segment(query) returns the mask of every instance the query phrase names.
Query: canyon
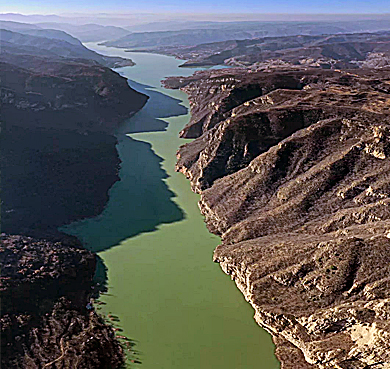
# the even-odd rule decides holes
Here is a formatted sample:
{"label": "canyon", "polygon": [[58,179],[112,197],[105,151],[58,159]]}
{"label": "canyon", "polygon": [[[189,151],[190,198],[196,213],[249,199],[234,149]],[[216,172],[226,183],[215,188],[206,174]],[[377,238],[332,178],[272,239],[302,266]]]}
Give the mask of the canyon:
{"label": "canyon", "polygon": [[[389,210],[390,99],[389,32],[269,37],[225,41],[194,46],[168,45],[146,50],[188,59],[182,66],[228,65],[232,68],[197,71],[189,77],[168,77],[163,83],[165,88],[180,89],[188,95],[191,111],[190,122],[180,131],[180,137],[193,140],[179,147],[176,169],[190,180],[192,190],[200,195],[199,208],[211,233],[221,237],[221,244],[214,250],[214,259],[233,280],[255,312],[255,321],[272,335],[282,368],[357,369],[390,367],[389,308],[390,215]],[[77,239],[58,230],[61,226],[101,214],[108,202],[108,191],[119,179],[120,162],[115,131],[146,104],[148,97],[128,86],[127,79],[109,68],[135,65],[129,58],[104,56],[88,49],[63,31],[37,30],[2,30],[0,61],[2,211],[0,260],[2,267],[1,283],[2,363],[5,367],[118,367],[124,362],[123,349],[113,331],[96,312],[90,302],[98,293],[93,278],[99,259]],[[187,215],[170,199],[176,197],[164,184],[161,188],[167,209],[163,219],[145,219],[149,224],[139,232],[155,230],[162,223],[179,223]],[[137,85],[167,102],[179,115],[184,115],[180,99],[167,99],[149,86]],[[166,125],[160,118],[175,119],[169,113],[151,108],[153,125],[163,131]],[[96,245],[106,248],[134,236],[125,223],[120,235],[115,234],[111,245]],[[154,180],[166,179],[159,157],[153,158],[159,173]],[[147,144],[160,145],[158,136],[152,135]],[[150,73],[151,86],[158,89],[154,74]],[[175,240],[174,230],[166,231]],[[135,132],[143,131],[140,123]]]}

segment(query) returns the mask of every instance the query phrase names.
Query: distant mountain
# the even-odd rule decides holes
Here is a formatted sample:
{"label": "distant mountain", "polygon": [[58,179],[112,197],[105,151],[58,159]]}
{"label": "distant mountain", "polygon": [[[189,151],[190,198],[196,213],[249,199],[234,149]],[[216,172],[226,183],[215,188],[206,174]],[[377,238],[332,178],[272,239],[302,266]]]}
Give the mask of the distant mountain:
{"label": "distant mountain", "polygon": [[22,22],[28,23],[41,22],[58,22],[64,19],[63,18],[63,17],[57,15],[51,14],[53,15],[42,15],[38,14],[32,15],[27,15],[16,13],[3,13],[1,14],[0,15],[0,19],[7,21]]}
{"label": "distant mountain", "polygon": [[242,40],[231,40],[213,43],[207,43],[195,46],[176,46],[152,48],[143,51],[151,51],[173,56],[188,61],[182,66],[206,66],[222,64],[233,66],[251,66],[255,68],[268,68],[282,65],[314,67],[328,69],[368,67],[382,67],[390,64],[390,31],[383,31],[374,33],[358,33],[323,35],[307,35],[276,37],[266,37]]}
{"label": "distant mountain", "polygon": [[0,21],[0,29],[5,29],[9,31],[32,35],[32,36],[45,37],[51,39],[56,39],[66,41],[73,44],[77,45],[81,45],[80,40],[63,31],[56,29],[45,29],[37,25],[25,23],[16,22],[8,21]]}
{"label": "distant mountain", "polygon": [[[173,31],[177,31],[185,29],[215,29],[229,27],[233,22],[223,22],[200,21],[174,20],[166,21],[159,21],[141,24],[124,27],[126,29],[132,32],[150,32]],[[249,22],[240,22],[246,24],[251,23]],[[241,23],[239,22],[234,22],[235,23]]]}
{"label": "distant mountain", "polygon": [[42,23],[37,23],[36,25],[43,28],[51,28],[64,31],[79,39],[84,42],[94,42],[110,40],[117,39],[129,34],[129,31],[123,28],[114,26],[105,26],[93,23],[81,25],[76,25],[65,23],[46,22]]}
{"label": "distant mountain", "polygon": [[[17,32],[26,30],[37,29],[53,29],[65,32],[77,38],[83,42],[94,42],[111,40],[120,38],[130,33],[128,30],[114,25],[104,25],[92,23],[90,22],[101,19],[78,17],[51,16],[31,15],[26,15],[9,13],[7,14],[0,14],[0,28],[2,28]],[[111,22],[115,24],[115,19]]]}
{"label": "distant mountain", "polygon": [[51,15],[26,15],[9,13],[0,15],[0,20],[28,23],[33,24],[38,27],[61,30],[68,33],[84,42],[99,42],[117,40],[112,46],[124,47],[177,46],[192,46],[203,43],[223,41],[231,39],[240,39],[264,37],[275,37],[297,35],[313,35],[355,32],[371,32],[390,29],[390,15],[330,15],[326,16],[314,15],[274,15],[262,16],[258,14],[238,15],[219,15],[189,16],[185,14],[170,15],[142,14],[97,14],[93,16],[86,14],[70,14],[61,16]]}
{"label": "distant mountain", "polygon": [[[348,33],[371,32],[385,30],[390,30],[390,22],[386,19],[380,19],[376,20],[364,20],[340,22],[341,21],[299,22],[204,22],[156,22],[145,25],[130,27],[126,28],[133,31],[142,30],[145,32],[135,32],[115,40],[104,42],[105,45],[124,48],[141,48],[172,47],[193,46],[205,43],[218,42],[232,40],[236,40],[253,39],[261,37],[277,37],[301,35],[314,35]],[[155,30],[160,28],[164,31]],[[169,28],[171,24],[172,29]]]}
{"label": "distant mountain", "polygon": [[23,23],[19,22],[11,21],[0,20],[0,28],[18,32],[28,30],[36,29],[40,29],[41,27],[38,26],[33,24]]}
{"label": "distant mountain", "polygon": [[[164,19],[166,21],[166,16],[157,14],[133,13],[108,14],[106,13],[68,13],[60,16],[56,15],[41,15],[37,14],[33,15],[27,15],[15,13],[0,13],[0,20],[21,22],[26,23],[42,23],[53,22],[63,24],[81,25],[95,23],[104,26],[111,26],[124,27],[132,25],[148,23]],[[184,18],[184,20],[189,20],[188,17]]]}
{"label": "distant mountain", "polygon": [[63,31],[55,29],[31,29],[27,30],[19,31],[20,33],[27,34],[33,36],[42,37],[50,39],[53,39],[65,41],[74,45],[82,46],[82,44],[80,40]]}
{"label": "distant mountain", "polygon": [[240,31],[231,31],[210,29],[194,30],[189,30],[170,31],[158,32],[146,32],[129,34],[117,40],[105,42],[104,45],[125,48],[149,47],[166,46],[186,46],[200,44],[206,42],[222,41],[234,38],[244,39],[249,38],[252,36],[250,32]]}
{"label": "distant mountain", "polygon": [[168,46],[187,46],[200,44],[206,42],[222,41],[232,39],[241,39],[252,38],[252,33],[245,31],[238,31],[234,30],[230,31],[211,29],[204,29],[198,30],[191,29],[189,30],[169,31],[159,32],[142,32],[129,34],[117,40],[105,42],[104,45],[125,48],[149,47]]}
{"label": "distant mountain", "polygon": [[53,58],[62,58],[85,59],[109,67],[130,66],[135,64],[131,60],[117,57],[109,57],[101,55],[85,47],[80,41],[61,31],[51,30],[28,30],[29,33],[39,34],[39,36],[23,33],[14,32],[8,30],[0,29],[0,42],[1,50],[0,54],[2,58],[7,60],[15,58],[15,54],[24,55],[30,55]]}

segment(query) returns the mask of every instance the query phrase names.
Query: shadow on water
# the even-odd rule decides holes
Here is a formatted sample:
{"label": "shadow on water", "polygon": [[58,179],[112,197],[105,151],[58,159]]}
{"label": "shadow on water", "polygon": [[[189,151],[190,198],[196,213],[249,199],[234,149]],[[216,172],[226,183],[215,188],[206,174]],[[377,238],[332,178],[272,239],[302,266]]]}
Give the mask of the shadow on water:
{"label": "shadow on water", "polygon": [[[164,180],[168,177],[166,172],[161,167],[162,158],[155,154],[150,144],[136,140],[126,135],[128,133],[161,131],[166,129],[167,124],[162,118],[171,116],[187,114],[187,108],[181,105],[181,100],[175,99],[156,91],[151,90],[151,87],[132,82],[131,85],[139,91],[147,94],[150,98],[145,107],[133,117],[123,124],[116,134],[118,140],[117,149],[122,162],[119,174],[121,180],[114,184],[109,193],[109,200],[105,209],[99,216],[73,223],[61,230],[78,237],[89,250],[98,253],[119,244],[123,240],[133,237],[141,233],[154,231],[161,224],[173,223],[184,219],[185,215],[183,211],[173,200],[175,193],[170,190]],[[99,279],[106,279],[104,267],[100,266]]]}
{"label": "shadow on water", "polygon": [[[82,241],[86,248],[96,253],[109,249],[117,245],[122,241],[142,233],[154,231],[159,225],[177,222],[184,219],[185,213],[173,200],[175,193],[169,189],[165,181],[169,177],[161,166],[163,159],[152,150],[151,144],[136,140],[128,136],[129,133],[165,131],[169,124],[162,119],[174,116],[186,115],[189,111],[185,106],[181,105],[182,101],[154,90],[153,87],[129,81],[131,87],[149,96],[149,100],[142,110],[125,122],[116,132],[117,148],[121,162],[119,174],[120,180],[113,185],[109,192],[109,200],[103,212],[98,216],[73,223],[63,228],[65,232],[76,236]],[[100,293],[106,293],[108,289],[108,270],[102,258],[98,255],[95,277],[94,297],[98,297]],[[132,340],[124,342],[130,345],[130,353],[127,358],[133,362],[139,363],[137,355],[133,348],[134,344]]]}
{"label": "shadow on water", "polygon": [[168,123],[161,119],[169,117],[184,115],[188,113],[188,109],[184,106],[179,104],[183,101],[171,97],[157,91],[153,90],[153,87],[138,83],[133,81],[129,81],[129,85],[134,89],[149,96],[149,100],[143,109],[137,113],[134,117],[130,118],[118,131],[120,133],[129,133],[150,132],[165,131]]}

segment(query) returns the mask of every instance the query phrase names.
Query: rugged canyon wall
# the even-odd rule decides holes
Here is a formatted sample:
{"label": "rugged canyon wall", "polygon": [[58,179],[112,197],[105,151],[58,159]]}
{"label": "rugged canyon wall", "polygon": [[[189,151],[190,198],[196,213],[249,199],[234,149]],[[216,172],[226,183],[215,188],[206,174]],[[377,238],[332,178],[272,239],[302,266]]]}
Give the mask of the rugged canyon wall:
{"label": "rugged canyon wall", "polygon": [[57,227],[78,219],[100,214],[108,198],[107,191],[119,179],[117,174],[119,163],[114,132],[125,119],[130,117],[146,103],[147,97],[129,87],[126,79],[108,68],[86,60],[65,59],[61,60],[9,54],[5,52],[0,54],[1,137],[0,166],[2,177],[2,232],[39,237],[47,237],[57,233]]}
{"label": "rugged canyon wall", "polygon": [[210,231],[222,237],[222,244],[214,251],[214,259],[233,280],[254,309],[256,322],[270,332],[276,345],[276,354],[284,368],[390,368],[389,283],[390,241],[389,182],[390,165],[389,70],[327,71],[316,69],[286,69],[253,71],[241,68],[226,70],[200,72],[189,78],[168,78],[164,84],[173,88],[181,88],[188,93],[193,113],[192,120],[182,132],[182,136],[196,139],[181,147],[178,153],[177,170],[182,172],[190,179],[193,190],[201,194],[199,205]]}
{"label": "rugged canyon wall", "polygon": [[74,45],[65,41],[22,35],[13,32],[11,37],[1,39],[0,62],[0,96],[1,122],[0,145],[1,195],[0,285],[1,293],[1,366],[5,368],[119,368],[123,362],[123,350],[111,327],[98,316],[90,302],[91,296],[96,294],[93,283],[96,266],[96,255],[84,249],[79,241],[60,232],[57,228],[76,220],[97,215],[102,211],[108,199],[108,190],[118,179],[119,160],[114,133],[121,123],[143,107],[148,97],[131,89],[126,79],[104,65],[134,65],[131,61],[119,58],[103,57],[83,47],[81,43]]}

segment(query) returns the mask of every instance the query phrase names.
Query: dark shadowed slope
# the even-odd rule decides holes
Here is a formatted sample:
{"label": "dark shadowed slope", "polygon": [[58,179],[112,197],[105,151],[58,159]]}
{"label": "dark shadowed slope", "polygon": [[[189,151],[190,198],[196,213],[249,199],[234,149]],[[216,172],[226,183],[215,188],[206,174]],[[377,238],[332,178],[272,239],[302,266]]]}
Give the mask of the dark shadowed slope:
{"label": "dark shadowed slope", "polygon": [[0,42],[2,55],[29,55],[43,57],[48,57],[52,59],[64,58],[85,59],[110,68],[131,65],[135,64],[129,59],[103,56],[83,46],[80,41],[62,32],[53,30],[31,30],[30,34],[11,31],[6,29],[0,29]]}
{"label": "dark shadowed slope", "polygon": [[[176,222],[184,219],[184,213],[171,199],[176,196],[167,186],[164,180],[167,178],[167,174],[161,167],[162,159],[154,153],[150,144],[133,139],[126,134],[132,133],[165,131],[167,123],[163,118],[187,114],[187,108],[181,105],[181,100],[175,99],[164,94],[153,90],[148,86],[130,81],[132,87],[149,96],[149,101],[141,111],[120,127],[117,134],[119,156],[125,158],[134,158],[130,160],[125,160],[121,165],[119,173],[121,180],[114,185],[110,191],[110,200],[101,217],[70,225],[71,233],[79,237],[79,231],[83,234],[87,247],[95,252],[100,252],[117,245],[122,241],[141,233],[154,231],[159,225]],[[101,237],[100,229],[105,229],[104,237]]]}
{"label": "dark shadowed slope", "polygon": [[[8,61],[2,64],[1,72],[2,120],[2,157],[3,189],[2,224],[4,232],[21,232],[37,235],[44,229],[55,231],[56,227],[81,217],[90,216],[101,212],[107,199],[107,191],[117,179],[117,169],[119,161],[115,148],[116,139],[111,134],[115,131],[122,121],[131,116],[145,104],[147,97],[129,88],[125,78],[105,67],[73,59],[50,60],[46,58],[1,53],[0,58]],[[57,212],[57,217],[49,216],[53,211]],[[24,68],[16,66],[19,62]]]}
{"label": "dark shadowed slope", "polygon": [[[1,231],[13,234],[2,235],[0,251],[1,275],[1,366],[5,368],[40,368],[54,366],[88,368],[118,368],[123,360],[123,351],[111,328],[105,324],[87,304],[93,291],[92,282],[96,266],[96,256],[92,253],[81,249],[81,244],[75,239],[60,233],[56,228],[74,220],[95,215],[103,211],[109,189],[117,179],[119,160],[115,146],[117,141],[113,134],[123,121],[142,108],[148,97],[129,88],[126,79],[94,60],[95,54],[63,40],[30,36],[1,31],[8,41],[2,41],[0,56],[1,133],[0,138],[1,202]],[[88,52],[87,58],[79,59],[79,50]],[[103,61],[110,59],[98,56]]]}

